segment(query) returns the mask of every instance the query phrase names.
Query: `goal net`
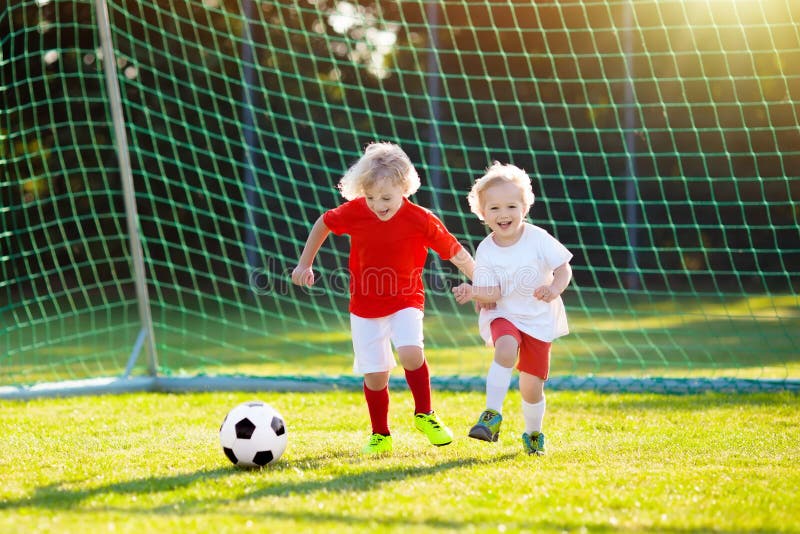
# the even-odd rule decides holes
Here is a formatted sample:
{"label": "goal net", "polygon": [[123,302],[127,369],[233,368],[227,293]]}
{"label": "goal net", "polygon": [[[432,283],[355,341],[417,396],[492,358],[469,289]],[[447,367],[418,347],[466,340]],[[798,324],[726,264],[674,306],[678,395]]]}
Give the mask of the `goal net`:
{"label": "goal net", "polygon": [[[537,199],[529,217],[573,251],[574,280],[564,295],[572,333],[553,344],[553,387],[595,387],[610,383],[652,391],[713,384],[737,388],[796,387],[800,374],[800,179],[800,4],[793,0],[415,0],[391,1],[281,0],[10,1],[0,16],[0,89],[2,93],[0,202],[0,387],[9,392],[55,382],[65,392],[76,380],[222,377],[240,387],[255,378],[352,383],[347,288],[347,238],[330,237],[315,263],[318,281],[310,290],[292,286],[289,279],[311,225],[321,213],[342,203],[335,184],[371,140],[401,144],[417,167],[424,185],[412,200],[434,211],[470,251],[487,233],[467,207],[466,192],[492,161],[511,162],[530,173]],[[448,290],[463,279],[451,265],[431,255],[427,270],[426,349],[436,384],[480,388],[492,353],[479,339],[475,311],[456,304]]]}

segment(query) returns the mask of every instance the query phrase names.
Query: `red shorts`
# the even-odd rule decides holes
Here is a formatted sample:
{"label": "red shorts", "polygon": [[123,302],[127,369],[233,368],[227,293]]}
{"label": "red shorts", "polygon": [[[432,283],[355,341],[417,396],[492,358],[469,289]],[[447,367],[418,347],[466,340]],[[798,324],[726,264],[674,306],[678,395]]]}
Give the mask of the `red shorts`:
{"label": "red shorts", "polygon": [[518,370],[538,377],[546,381],[549,375],[551,343],[539,340],[519,330],[509,321],[503,318],[499,318],[492,321],[490,326],[492,338],[495,343],[502,336],[507,335],[511,336],[517,341],[519,348],[519,354],[517,366]]}

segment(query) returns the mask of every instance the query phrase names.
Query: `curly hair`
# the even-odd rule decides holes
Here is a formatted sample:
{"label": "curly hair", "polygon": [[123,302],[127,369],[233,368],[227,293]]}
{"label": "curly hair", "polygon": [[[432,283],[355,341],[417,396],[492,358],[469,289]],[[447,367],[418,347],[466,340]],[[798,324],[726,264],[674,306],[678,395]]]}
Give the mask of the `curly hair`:
{"label": "curly hair", "polygon": [[364,153],[356,163],[349,168],[338,184],[338,188],[345,199],[350,200],[363,196],[367,190],[381,180],[388,179],[395,185],[402,186],[405,198],[415,193],[421,185],[419,176],[410,159],[404,151],[396,144],[387,142],[373,142],[366,146]]}
{"label": "curly hair", "polygon": [[532,188],[530,177],[524,170],[512,164],[502,164],[498,161],[494,161],[491,166],[487,168],[486,173],[474,183],[468,195],[468,202],[471,210],[480,220],[484,220],[484,215],[482,207],[482,193],[488,188],[498,182],[512,183],[519,188],[522,199],[529,209],[533,205],[535,198]]}

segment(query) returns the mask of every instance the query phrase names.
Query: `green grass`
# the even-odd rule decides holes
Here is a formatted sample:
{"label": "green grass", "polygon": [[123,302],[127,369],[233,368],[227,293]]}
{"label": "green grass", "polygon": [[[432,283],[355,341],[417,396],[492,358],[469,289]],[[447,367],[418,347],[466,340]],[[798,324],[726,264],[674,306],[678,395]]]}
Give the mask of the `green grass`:
{"label": "green grass", "polygon": [[[800,485],[800,397],[792,394],[710,394],[681,396],[550,392],[545,423],[549,454],[539,459],[521,454],[519,396],[513,391],[506,402],[506,418],[499,443],[489,444],[468,439],[464,435],[483,407],[483,394],[434,392],[434,405],[457,434],[453,445],[435,449],[411,426],[412,401],[407,391],[398,389],[392,392],[391,419],[396,448],[393,456],[367,459],[357,453],[368,437],[367,415],[361,392],[148,394],[0,402],[0,532],[59,532],[428,532],[800,532],[797,490]],[[290,431],[288,449],[276,465],[260,470],[240,470],[230,465],[220,450],[216,432],[227,410],[240,402],[258,397],[274,405],[284,414]]]}

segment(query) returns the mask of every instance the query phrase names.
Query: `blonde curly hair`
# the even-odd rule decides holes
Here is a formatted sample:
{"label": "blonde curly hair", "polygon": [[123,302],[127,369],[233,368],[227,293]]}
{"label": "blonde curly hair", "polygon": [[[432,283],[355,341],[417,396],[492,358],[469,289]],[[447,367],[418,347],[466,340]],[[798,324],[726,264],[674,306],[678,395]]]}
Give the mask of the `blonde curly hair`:
{"label": "blonde curly hair", "polygon": [[495,160],[492,165],[488,167],[485,174],[474,183],[468,195],[468,202],[471,210],[482,222],[484,219],[484,215],[482,207],[482,193],[491,186],[499,182],[511,183],[518,187],[523,200],[529,211],[535,200],[530,178],[524,170],[512,164],[502,164]]}
{"label": "blonde curly hair", "polygon": [[381,180],[388,179],[394,184],[403,188],[403,196],[407,197],[415,193],[421,185],[419,176],[410,159],[404,151],[396,144],[387,142],[373,142],[366,146],[364,153],[356,163],[349,168],[338,184],[338,188],[345,199],[350,200],[363,196],[365,192]]}

